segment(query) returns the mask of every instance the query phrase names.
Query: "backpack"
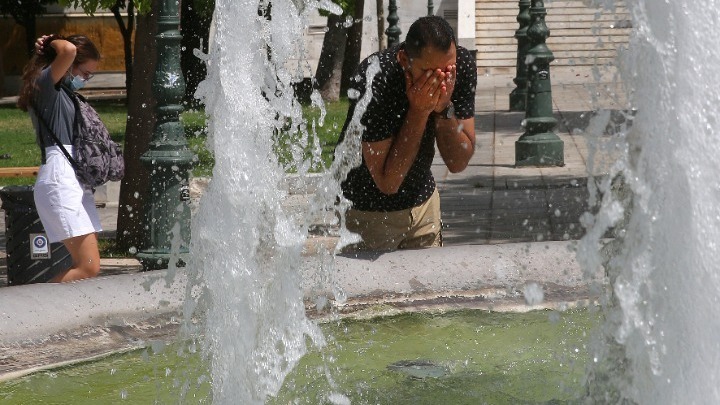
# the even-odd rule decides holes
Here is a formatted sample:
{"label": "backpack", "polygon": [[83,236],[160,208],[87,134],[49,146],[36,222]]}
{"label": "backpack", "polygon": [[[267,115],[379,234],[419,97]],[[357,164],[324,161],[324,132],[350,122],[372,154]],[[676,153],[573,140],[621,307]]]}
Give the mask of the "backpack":
{"label": "backpack", "polygon": [[[43,123],[74,169],[76,176],[81,183],[93,188],[97,187],[109,181],[120,181],[124,174],[124,161],[122,151],[119,145],[112,140],[106,127],[95,110],[89,105],[84,97],[72,91],[62,84],[62,89],[69,95],[75,106],[75,123],[73,131],[73,156],[70,155],[54,133],[38,114],[39,120]],[[45,152],[43,147],[43,164],[45,161]]]}

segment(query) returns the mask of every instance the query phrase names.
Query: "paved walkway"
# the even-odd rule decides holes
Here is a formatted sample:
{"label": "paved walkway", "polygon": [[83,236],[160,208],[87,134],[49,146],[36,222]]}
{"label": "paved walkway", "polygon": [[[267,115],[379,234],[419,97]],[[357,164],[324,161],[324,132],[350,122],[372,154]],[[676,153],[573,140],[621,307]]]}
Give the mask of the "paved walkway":
{"label": "paved walkway", "polygon": [[[459,174],[449,173],[438,156],[433,169],[438,183],[445,227],[444,238],[446,245],[498,244],[512,242],[577,239],[582,236],[583,230],[579,223],[580,214],[588,210],[587,199],[588,162],[593,161],[594,175],[599,176],[614,158],[610,148],[591,144],[584,130],[597,109],[609,109],[615,111],[612,122],[622,122],[622,114],[616,113],[625,109],[622,86],[609,80],[597,80],[588,72],[577,73],[566,72],[552,75],[554,109],[558,124],[555,131],[564,142],[565,166],[548,168],[514,168],[514,142],[522,133],[523,113],[508,112],[508,97],[514,86],[511,76],[479,76],[476,98],[476,152],[467,169]],[[105,274],[136,272],[140,267],[134,259],[102,259],[102,267]],[[116,228],[117,204],[111,203],[100,209],[104,229],[112,231]],[[0,286],[5,286],[5,234],[4,216],[0,214]],[[611,137],[599,135],[595,142],[607,142]],[[600,129],[601,135],[613,132],[610,127]]]}

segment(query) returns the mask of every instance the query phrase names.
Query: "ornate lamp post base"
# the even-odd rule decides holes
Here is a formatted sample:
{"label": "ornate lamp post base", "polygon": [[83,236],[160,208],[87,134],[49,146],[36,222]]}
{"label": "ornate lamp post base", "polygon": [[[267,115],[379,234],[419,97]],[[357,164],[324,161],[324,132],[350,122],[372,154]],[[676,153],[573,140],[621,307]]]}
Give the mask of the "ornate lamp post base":
{"label": "ornate lamp post base", "polygon": [[141,161],[151,168],[150,201],[147,207],[146,217],[148,221],[148,246],[137,253],[136,257],[142,263],[144,270],[154,270],[168,268],[172,259],[178,262],[171,264],[179,267],[184,266],[184,262],[181,258],[189,254],[190,216],[188,178],[187,174],[194,156],[190,150],[180,145],[164,145],[174,149],[162,150],[152,149],[143,154]]}
{"label": "ornate lamp post base", "polygon": [[530,12],[532,22],[527,31],[527,36],[532,46],[527,53],[527,96],[525,106],[525,132],[515,143],[515,166],[564,166],[564,143],[552,130],[557,122],[553,115],[552,93],[550,75],[550,64],[554,59],[552,52],[546,47],[545,40],[549,35],[549,31],[545,23],[546,8],[541,0],[536,0]]}
{"label": "ornate lamp post base", "polygon": [[[158,58],[153,85],[153,92],[157,100],[156,113],[157,118],[152,138],[147,151],[141,157],[140,161],[150,169],[150,186],[145,215],[146,223],[146,243],[137,255],[145,270],[152,270],[166,268],[170,265],[181,264],[180,257],[187,253],[190,240],[189,171],[195,155],[188,149],[182,124],[178,118],[183,110],[182,100],[185,90],[185,83],[180,66],[180,49],[181,35],[179,29],[179,1],[162,0],[158,14]],[[171,263],[172,259],[179,263]]]}
{"label": "ornate lamp post base", "polygon": [[554,132],[545,132],[544,133],[528,134],[523,134],[515,143],[516,166],[520,167],[525,166],[564,166],[564,143]]}
{"label": "ornate lamp post base", "polygon": [[[167,250],[153,249],[146,249],[136,255],[136,257],[140,262],[144,271],[148,271],[166,269],[170,267],[171,255]],[[184,267],[186,263],[181,257],[174,265],[178,267]],[[185,257],[190,252],[186,249],[181,249],[180,254]]]}

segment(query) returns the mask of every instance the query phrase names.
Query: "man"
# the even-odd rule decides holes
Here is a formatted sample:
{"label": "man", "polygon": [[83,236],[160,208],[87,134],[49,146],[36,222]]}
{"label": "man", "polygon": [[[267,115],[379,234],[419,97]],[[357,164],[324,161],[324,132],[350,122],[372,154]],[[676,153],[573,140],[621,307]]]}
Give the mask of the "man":
{"label": "man", "polygon": [[442,246],[440,201],[431,169],[436,145],[445,164],[453,174],[465,169],[474,152],[474,96],[477,79],[475,60],[467,49],[456,45],[453,30],[445,20],[436,16],[421,17],[412,24],[403,43],[370,56],[361,63],[351,85],[351,103],[341,139],[345,136],[358,102],[363,97],[366,87],[367,71],[373,60],[379,60],[380,71],[372,79],[372,97],[360,121],[364,129],[362,133],[362,164],[350,171],[342,186],[344,196],[353,203],[346,215],[347,229],[360,235],[364,240],[353,248],[377,250],[387,250]]}

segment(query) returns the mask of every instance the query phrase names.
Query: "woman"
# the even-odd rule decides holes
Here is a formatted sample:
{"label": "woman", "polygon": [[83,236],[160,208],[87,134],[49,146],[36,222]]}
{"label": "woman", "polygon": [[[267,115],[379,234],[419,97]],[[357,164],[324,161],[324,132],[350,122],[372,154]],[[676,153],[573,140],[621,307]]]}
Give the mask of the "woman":
{"label": "woman", "polygon": [[38,213],[50,243],[62,241],[72,257],[72,267],[54,277],[50,282],[62,282],[82,279],[97,276],[100,270],[100,260],[96,233],[102,230],[92,190],[80,184],[69,161],[53,139],[51,131],[71,155],[75,107],[64,86],[75,92],[91,79],[98,66],[100,55],[94,44],[85,36],[75,35],[65,38],[55,35],[39,37],[35,45],[36,51],[23,72],[23,81],[17,105],[23,110],[29,112],[36,132],[38,145],[44,149],[44,159],[39,171],[34,189],[34,197]]}

